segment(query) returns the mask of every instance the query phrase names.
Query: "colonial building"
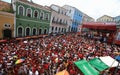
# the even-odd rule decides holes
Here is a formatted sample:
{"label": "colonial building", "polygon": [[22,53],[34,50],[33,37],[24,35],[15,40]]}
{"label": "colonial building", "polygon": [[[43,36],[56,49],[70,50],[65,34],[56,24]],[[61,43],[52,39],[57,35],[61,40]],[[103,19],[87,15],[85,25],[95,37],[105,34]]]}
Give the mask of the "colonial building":
{"label": "colonial building", "polygon": [[15,21],[15,37],[18,37],[31,36],[35,35],[48,34],[49,28],[50,26],[51,12],[44,7],[40,5],[34,3],[26,0],[13,0],[12,5],[13,3],[13,8],[15,12],[15,18],[16,16]]}
{"label": "colonial building", "polygon": [[61,33],[70,32],[70,28],[71,22],[70,17],[66,15],[67,11],[67,10],[59,6],[53,4],[53,5],[50,6],[51,12],[52,10],[52,13],[51,22],[52,20],[50,28],[50,33]]}
{"label": "colonial building", "polygon": [[[82,23],[88,22],[86,23],[91,22],[95,22],[95,19],[87,15],[88,14],[83,13]],[[79,29],[80,33],[82,31],[88,31],[88,29],[84,28],[82,28],[83,23],[80,27],[79,25]]]}
{"label": "colonial building", "polygon": [[86,14],[83,14],[82,22],[95,22],[95,19],[91,17]]}
{"label": "colonial building", "polygon": [[64,5],[63,8],[66,8],[64,9],[68,10],[66,14],[69,16],[70,16],[71,20],[72,20],[72,24],[71,27],[70,27],[72,32],[78,32],[79,28],[79,25],[81,25],[83,16],[83,13],[81,11],[74,7],[68,5]]}
{"label": "colonial building", "polygon": [[103,16],[97,19],[96,21],[99,22],[103,22],[107,23],[114,22],[113,17],[107,15],[103,15]]}
{"label": "colonial building", "polygon": [[6,38],[10,38],[14,37],[14,15],[12,13],[4,12],[0,11],[0,20],[1,18],[0,23],[0,39]]}

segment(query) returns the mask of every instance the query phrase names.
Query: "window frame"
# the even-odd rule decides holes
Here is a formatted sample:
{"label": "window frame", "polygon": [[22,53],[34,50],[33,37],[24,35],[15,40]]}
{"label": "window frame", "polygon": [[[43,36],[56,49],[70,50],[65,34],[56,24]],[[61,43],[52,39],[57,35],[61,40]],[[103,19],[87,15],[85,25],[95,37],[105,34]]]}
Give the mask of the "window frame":
{"label": "window frame", "polygon": [[24,16],[25,14],[25,10],[24,6],[20,5],[18,7],[18,15],[20,15],[20,11],[19,10],[21,6],[23,9],[23,15],[20,16]]}

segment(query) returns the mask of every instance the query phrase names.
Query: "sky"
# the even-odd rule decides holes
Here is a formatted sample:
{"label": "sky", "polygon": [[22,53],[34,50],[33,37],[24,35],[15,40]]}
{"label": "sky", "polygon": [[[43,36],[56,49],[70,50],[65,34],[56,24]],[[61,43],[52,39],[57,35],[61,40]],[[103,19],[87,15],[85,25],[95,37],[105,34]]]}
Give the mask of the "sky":
{"label": "sky", "polygon": [[[46,5],[49,6],[52,4],[59,5],[59,6],[68,5],[75,7],[84,13],[93,18],[96,19],[104,15],[109,15],[107,16],[115,17],[120,15],[120,0],[32,0],[33,2],[44,6]],[[12,0],[2,0],[5,1],[9,2]]]}

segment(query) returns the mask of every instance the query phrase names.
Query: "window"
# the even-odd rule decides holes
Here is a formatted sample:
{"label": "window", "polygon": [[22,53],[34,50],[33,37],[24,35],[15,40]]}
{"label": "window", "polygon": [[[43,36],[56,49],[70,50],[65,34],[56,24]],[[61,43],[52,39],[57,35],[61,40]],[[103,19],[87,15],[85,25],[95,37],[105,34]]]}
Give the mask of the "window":
{"label": "window", "polygon": [[65,14],[66,16],[66,11]]}
{"label": "window", "polygon": [[53,17],[52,20],[52,22],[55,22],[55,17]]}
{"label": "window", "polygon": [[42,34],[42,29],[39,29],[39,35]]}
{"label": "window", "polygon": [[18,30],[18,37],[22,37],[22,29],[23,31],[22,27],[19,27]]}
{"label": "window", "polygon": [[33,31],[33,35],[36,35],[37,30],[34,28]]}
{"label": "window", "polygon": [[67,20],[66,22],[66,26],[68,24]]}
{"label": "window", "polygon": [[10,24],[4,24],[5,29],[6,28],[10,28]]}
{"label": "window", "polygon": [[69,10],[69,13],[71,13],[71,10]]}
{"label": "window", "polygon": [[36,9],[34,12],[34,17],[37,18],[38,18],[38,11]]}
{"label": "window", "polygon": [[59,19],[57,17],[56,23],[60,22],[59,21]]}
{"label": "window", "polygon": [[61,29],[59,26],[59,33]]}
{"label": "window", "polygon": [[62,33],[64,31],[63,27],[62,29]]}
{"label": "window", "polygon": [[59,8],[58,13],[60,13],[60,9]]}
{"label": "window", "polygon": [[52,25],[52,30],[53,32],[54,28]]}
{"label": "window", "polygon": [[45,17],[46,20],[50,19],[49,18],[49,14],[46,14]]}
{"label": "window", "polygon": [[29,36],[30,34],[30,28],[26,28],[26,36]]}
{"label": "window", "polygon": [[28,17],[32,17],[32,14],[31,16],[32,12],[30,8],[28,8],[27,11],[27,15]]}
{"label": "window", "polygon": [[44,17],[44,13],[42,12],[41,12],[40,17],[41,21]]}
{"label": "window", "polygon": [[62,24],[62,19],[60,19],[60,24]]}
{"label": "window", "polygon": [[18,14],[22,16],[24,16],[24,7],[20,5],[18,8]]}
{"label": "window", "polygon": [[61,14],[63,14],[63,11],[61,11]]}
{"label": "window", "polygon": [[45,29],[44,32],[44,34],[47,34],[47,29]]}
{"label": "window", "polygon": [[55,31],[57,31],[57,27],[56,26]]}

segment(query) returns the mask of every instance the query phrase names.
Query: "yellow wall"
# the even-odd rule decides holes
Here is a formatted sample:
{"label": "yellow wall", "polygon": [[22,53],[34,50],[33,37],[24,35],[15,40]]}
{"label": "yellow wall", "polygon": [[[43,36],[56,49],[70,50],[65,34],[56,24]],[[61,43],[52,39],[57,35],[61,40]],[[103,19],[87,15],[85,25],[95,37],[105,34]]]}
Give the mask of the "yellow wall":
{"label": "yellow wall", "polygon": [[12,38],[14,35],[14,15],[10,13],[4,12],[0,12],[0,39],[4,38],[3,37],[3,30],[7,28],[4,27],[5,24],[10,24],[10,28],[8,28],[12,30]]}
{"label": "yellow wall", "polygon": [[105,15],[97,19],[98,22],[112,22],[113,20],[113,18]]}

